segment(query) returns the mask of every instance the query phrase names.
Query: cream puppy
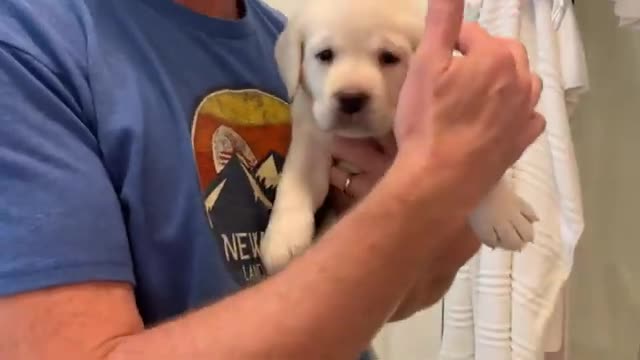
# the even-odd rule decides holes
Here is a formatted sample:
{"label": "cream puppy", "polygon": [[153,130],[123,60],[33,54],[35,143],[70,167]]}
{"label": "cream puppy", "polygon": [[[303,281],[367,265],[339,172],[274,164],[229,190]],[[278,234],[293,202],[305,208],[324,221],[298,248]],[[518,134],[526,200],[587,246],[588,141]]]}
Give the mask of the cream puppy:
{"label": "cream puppy", "polygon": [[[411,56],[420,41],[424,24],[424,5],[416,0],[307,0],[290,19],[276,44],[275,57],[292,102],[292,140],[281,176],[269,224],[261,244],[261,256],[268,273],[275,273],[310,246],[315,235],[314,213],[323,203],[328,192],[331,165],[330,145],[334,136],[361,138],[382,136],[392,131],[398,96],[407,72]],[[494,188],[470,217],[470,224],[483,243],[493,248],[498,247],[511,250],[519,250],[528,242],[533,241],[533,224],[537,217],[532,208],[512,191],[502,179]]]}

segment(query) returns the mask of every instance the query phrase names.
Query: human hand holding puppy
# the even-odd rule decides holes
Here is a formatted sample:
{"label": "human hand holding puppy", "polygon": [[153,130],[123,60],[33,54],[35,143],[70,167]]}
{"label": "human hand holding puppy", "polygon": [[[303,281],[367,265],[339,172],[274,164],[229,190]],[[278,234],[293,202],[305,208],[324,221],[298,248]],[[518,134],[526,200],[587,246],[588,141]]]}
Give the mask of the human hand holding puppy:
{"label": "human hand holding puppy", "polygon": [[[330,180],[329,201],[333,209],[340,215],[368,194],[375,185],[384,175],[394,160],[397,153],[397,146],[394,136],[391,134],[377,141],[370,139],[335,138],[331,148],[331,154],[334,160],[334,164],[330,171]],[[354,173],[340,165],[346,163],[360,171]]]}
{"label": "human hand holding puppy", "polygon": [[[371,330],[390,320],[405,317],[436,302],[446,292],[459,268],[478,250],[479,243],[468,224],[473,222],[473,211],[509,168],[544,129],[544,121],[534,110],[540,94],[540,79],[530,73],[523,48],[507,40],[494,38],[475,25],[462,25],[463,0],[431,0],[423,37],[410,23],[416,19],[407,0],[395,12],[384,2],[365,0],[345,3],[345,15],[366,9],[361,18],[374,18],[355,28],[345,25],[352,20],[332,10],[338,0],[310,1],[301,17],[291,19],[276,48],[276,57],[292,100],[293,135],[267,230],[261,246],[262,258],[273,280],[286,283],[290,292],[296,273],[312,284],[314,301],[296,310],[296,320],[312,315],[318,348],[336,351],[337,344],[371,340]],[[378,136],[386,121],[379,105],[386,100],[379,90],[395,94],[396,75],[407,70],[402,44],[382,49],[370,44],[389,42],[388,36],[417,46],[410,68],[397,90],[402,88],[394,121],[387,122],[397,141],[397,155],[376,151],[369,160],[354,165],[362,172],[352,178],[331,165],[330,154],[334,136]],[[313,233],[313,214],[330,188],[328,180],[358,203],[310,246]],[[483,222],[492,236],[495,223],[506,227],[506,247],[518,248],[525,240],[511,235],[518,230],[512,219],[521,220],[527,208],[515,205],[516,216],[512,210]],[[370,141],[340,140],[351,144],[341,159],[352,163],[349,157],[372,149]],[[321,325],[320,316],[332,316],[350,324],[349,330]],[[357,94],[358,108],[343,110],[341,95]],[[518,204],[507,189],[503,203]],[[337,305],[315,308],[315,302]],[[459,50],[463,57],[453,57],[454,50]],[[500,242],[483,236],[484,242]]]}
{"label": "human hand holding puppy", "polygon": [[[430,6],[424,38],[417,50],[400,97],[395,125],[395,132],[399,148],[398,161],[407,161],[418,173],[435,167],[440,174],[448,173],[449,181],[459,184],[456,203],[466,209],[476,205],[478,201],[544,130],[545,120],[535,110],[541,91],[541,79],[530,71],[526,50],[516,41],[492,37],[474,23],[458,25],[462,22],[462,1],[435,1]],[[463,56],[452,56],[453,50],[459,50]]]}
{"label": "human hand holding puppy", "polygon": [[[474,181],[465,181],[471,194],[482,195],[504,172],[544,130],[545,120],[534,108],[539,100],[542,86],[540,78],[529,70],[528,56],[522,44],[514,40],[492,37],[475,23],[463,24],[457,2],[444,6],[434,1],[428,13],[424,37],[414,57],[399,100],[395,131],[398,140],[387,136],[381,144],[369,140],[337,139],[332,150],[334,158],[353,164],[362,170],[362,175],[350,177],[347,171],[334,166],[331,171],[331,183],[334,188],[351,194],[336,195],[342,210],[352,204],[344,195],[357,198],[365,196],[384,173],[395,157],[399,143],[409,157],[416,156],[419,163],[435,161],[451,169],[453,174],[465,173],[470,170],[474,172]],[[475,204],[479,199],[460,191],[461,197]],[[461,51],[464,57],[453,57],[453,51]],[[344,189],[345,182],[349,178],[349,189]],[[471,190],[475,185],[483,191]],[[466,169],[451,168],[452,165]]]}
{"label": "human hand holding puppy", "polygon": [[[543,131],[546,122],[534,109],[539,99],[542,85],[539,77],[530,71],[526,52],[521,44],[513,40],[492,37],[476,24],[462,24],[460,5],[453,1],[446,4],[433,1],[428,14],[424,38],[415,55],[400,97],[395,131],[401,151],[397,162],[403,164],[402,171],[420,178],[436,172],[448,182],[460,184],[452,194],[458,197],[448,205],[454,208],[458,205],[463,213],[469,212],[497,181],[504,172]],[[332,201],[342,211],[369,193],[391,164],[397,152],[396,142],[386,141],[393,146],[378,146],[369,140],[339,139],[333,149],[333,157],[353,164],[363,172],[353,176],[336,165],[331,169]],[[446,292],[458,269],[478,250],[478,241],[468,224],[463,223],[453,235],[442,239],[438,264],[428,264],[392,318],[402,319],[435,302]],[[454,50],[460,51],[464,57],[452,56]]]}

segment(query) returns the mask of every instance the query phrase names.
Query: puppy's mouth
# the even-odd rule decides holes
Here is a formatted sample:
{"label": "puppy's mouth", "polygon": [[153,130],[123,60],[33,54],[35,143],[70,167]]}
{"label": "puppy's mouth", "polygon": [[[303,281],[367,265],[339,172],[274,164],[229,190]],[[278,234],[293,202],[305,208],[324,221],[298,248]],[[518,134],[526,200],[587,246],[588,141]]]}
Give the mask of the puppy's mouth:
{"label": "puppy's mouth", "polygon": [[338,106],[327,106],[321,102],[315,102],[313,112],[318,128],[323,131],[335,134],[342,137],[361,138],[384,135],[390,131],[392,126],[392,121],[388,114],[372,104],[356,112],[348,112],[342,111]]}
{"label": "puppy's mouth", "polygon": [[362,112],[354,114],[347,114],[340,112],[333,113],[333,118],[331,122],[330,128],[325,130],[331,131],[340,136],[356,138],[376,136],[380,133],[384,131],[384,129],[379,129],[377,125],[379,125],[374,116],[371,112]]}

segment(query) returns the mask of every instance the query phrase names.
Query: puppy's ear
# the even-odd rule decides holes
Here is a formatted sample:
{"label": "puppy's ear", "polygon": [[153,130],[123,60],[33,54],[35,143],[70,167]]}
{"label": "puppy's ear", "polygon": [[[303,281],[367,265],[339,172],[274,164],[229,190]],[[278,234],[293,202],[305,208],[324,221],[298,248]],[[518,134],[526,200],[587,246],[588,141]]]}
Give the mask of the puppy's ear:
{"label": "puppy's ear", "polygon": [[300,26],[296,20],[289,20],[285,28],[277,39],[275,47],[275,57],[279,71],[287,89],[289,100],[293,97],[299,86],[301,79],[303,51],[303,38]]}

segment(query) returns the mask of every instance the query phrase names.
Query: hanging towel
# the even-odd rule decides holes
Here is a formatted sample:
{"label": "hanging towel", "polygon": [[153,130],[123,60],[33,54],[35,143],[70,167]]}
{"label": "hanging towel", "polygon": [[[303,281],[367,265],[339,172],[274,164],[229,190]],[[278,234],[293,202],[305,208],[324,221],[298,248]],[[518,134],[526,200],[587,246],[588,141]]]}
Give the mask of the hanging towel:
{"label": "hanging towel", "polygon": [[614,12],[619,19],[619,25],[622,27],[629,28],[640,31],[640,2],[637,0],[612,0],[614,7]]}
{"label": "hanging towel", "polygon": [[[582,39],[575,16],[574,6],[570,5],[566,8],[564,18],[560,24],[553,24],[556,29],[557,47],[561,69],[562,84],[564,89],[567,112],[567,118],[569,122],[581,97],[590,87],[588,76],[585,55]],[[547,355],[555,360],[568,359],[568,338],[567,334],[568,324],[568,291],[566,287],[561,290],[555,305],[555,310],[550,317],[543,342],[544,350],[554,355]],[[582,222],[581,219],[574,235],[575,239],[569,241],[577,241],[582,231]],[[531,43],[531,38],[536,39],[534,35],[528,37],[523,25],[522,37],[525,43]],[[578,218],[582,218],[582,207],[579,202],[576,206],[580,211]]]}
{"label": "hanging towel", "polygon": [[573,5],[568,5],[563,18],[562,22],[558,25],[556,33],[558,43],[557,47],[559,52],[561,70],[569,119],[570,121],[581,96],[589,90],[590,86],[585,52],[581,34],[576,20],[575,11]]}
{"label": "hanging towel", "polygon": [[569,6],[569,0],[554,0],[552,8],[552,21],[554,29],[558,29],[563,20],[567,10]]}
{"label": "hanging towel", "polygon": [[[478,264],[474,284],[474,311],[475,319],[474,328],[476,340],[475,347],[476,352],[475,359],[482,359],[511,360],[513,356],[511,337],[512,317],[512,252],[497,249],[493,250],[485,246],[480,250]],[[492,35],[507,38],[518,39],[521,20],[521,0],[484,0],[478,22],[484,28]],[[508,170],[505,176],[507,183],[512,184],[513,170]]]}
{"label": "hanging towel", "polygon": [[[515,166],[514,177],[516,192],[532,204],[542,219],[536,224],[536,241],[521,253],[514,254],[513,269],[512,337],[514,360],[543,359],[545,347],[544,341],[546,332],[560,299],[561,291],[569,276],[573,265],[573,254],[584,227],[581,193],[576,160],[569,125],[569,112],[567,100],[575,100],[575,95],[583,91],[586,76],[583,52],[579,43],[573,47],[573,55],[559,47],[573,36],[575,42],[579,37],[571,23],[573,14],[569,12],[564,21],[569,21],[564,29],[573,33],[559,37],[553,25],[552,0],[531,0],[523,8],[521,39],[529,51],[532,65],[543,80],[544,88],[538,107],[547,120],[546,132],[523,156]],[[569,69],[572,62],[575,69]]]}
{"label": "hanging towel", "polygon": [[[445,311],[441,360],[465,359],[486,360],[500,359],[521,360],[544,360],[545,350],[556,351],[560,343],[544,339],[549,330],[557,332],[559,340],[564,337],[564,309],[557,306],[564,303],[561,292],[573,265],[573,253],[584,226],[577,168],[569,127],[569,116],[582,93],[588,88],[584,52],[575,21],[572,5],[554,0],[483,0],[478,16],[479,23],[493,35],[520,39],[527,48],[532,68],[543,78],[544,88],[537,110],[547,118],[547,129],[506,175],[516,192],[533,206],[541,220],[535,224],[535,243],[526,247],[522,253],[492,251],[483,246],[470,263],[461,269],[445,299]],[[560,13],[559,5],[567,6]]]}
{"label": "hanging towel", "polygon": [[473,280],[473,275],[476,271],[478,257],[474,256],[457,273],[452,284],[443,301],[444,306],[443,329],[441,344],[439,355],[439,360],[475,360],[475,348],[474,325],[472,290],[474,289]]}
{"label": "hanging towel", "polygon": [[[478,253],[471,261],[472,265],[461,269],[462,273],[454,281],[444,300],[445,320],[443,326],[443,340],[440,355],[441,360],[458,360],[475,359],[512,360],[511,341],[511,287],[512,253],[498,249],[493,250],[483,245]],[[494,36],[517,38],[520,25],[520,0],[466,0],[466,20],[471,21],[477,20],[479,24]],[[509,170],[505,176],[508,183],[511,174]]]}

